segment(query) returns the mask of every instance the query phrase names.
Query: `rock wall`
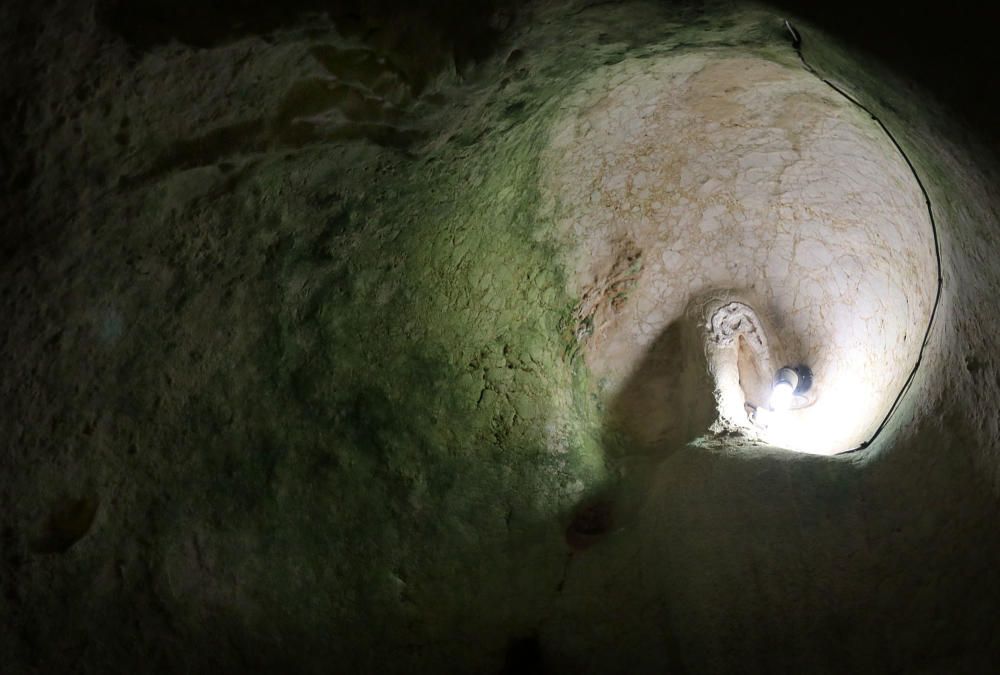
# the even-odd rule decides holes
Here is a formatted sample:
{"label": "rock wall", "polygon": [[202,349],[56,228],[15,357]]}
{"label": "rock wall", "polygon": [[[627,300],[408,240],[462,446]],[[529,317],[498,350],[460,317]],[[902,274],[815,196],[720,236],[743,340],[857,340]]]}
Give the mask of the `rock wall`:
{"label": "rock wall", "polygon": [[[810,146],[886,144],[865,120],[827,100],[796,64],[779,13],[758,6],[561,3],[389,6],[345,10],[310,1],[289,4],[58,2],[2,8],[10,119],[0,136],[7,163],[0,298],[4,320],[0,473],[0,647],[6,672],[762,672],[983,672],[999,652],[996,518],[1000,485],[996,308],[1000,279],[994,164],[962,139],[948,113],[889,72],[802,23],[806,55],[870,106],[897,135],[928,187],[940,229],[945,286],[927,355],[906,398],[875,446],[839,458],[802,455],[710,429],[717,415],[701,332],[666,315],[618,361],[601,351],[600,330],[652,299],[651,275],[678,284],[667,263],[687,264],[686,251],[627,228],[585,256],[566,239],[578,209],[611,208],[585,184],[594,154],[560,135],[575,114],[626,81],[614,77],[743,64],[769,74],[769,86],[816,89],[798,101],[822,119],[846,120],[833,137],[817,126]],[[926,242],[912,187],[897,163],[865,165],[863,181],[817,153],[801,188],[850,193],[899,228],[858,228],[858,237],[896,242],[881,270],[910,280],[899,325],[917,324],[927,311]],[[643,438],[662,384],[687,413]],[[865,333],[867,360],[899,330],[880,324]],[[655,139],[683,173],[686,145]],[[894,296],[871,287],[864,297],[901,309]],[[733,141],[731,179],[745,152]]]}

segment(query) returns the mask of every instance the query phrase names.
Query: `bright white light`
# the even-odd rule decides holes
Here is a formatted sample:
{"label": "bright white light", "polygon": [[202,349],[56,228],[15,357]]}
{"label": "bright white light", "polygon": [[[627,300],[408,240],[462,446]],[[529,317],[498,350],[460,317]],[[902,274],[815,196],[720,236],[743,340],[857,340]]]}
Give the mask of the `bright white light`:
{"label": "bright white light", "polygon": [[757,407],[753,413],[752,421],[762,429],[767,429],[772,421],[773,415],[772,411],[764,407]]}
{"label": "bright white light", "polygon": [[794,392],[794,387],[790,382],[780,381],[773,386],[769,401],[769,406],[772,410],[779,411],[788,410],[792,404]]}
{"label": "bright white light", "polygon": [[[814,402],[807,406],[771,413],[771,423],[759,433],[764,441],[777,447],[804,453],[830,455],[854,447],[867,429],[870,409],[878,404],[877,394],[855,378],[834,375],[823,379],[821,392],[817,392]],[[775,391],[781,383],[775,383]]]}

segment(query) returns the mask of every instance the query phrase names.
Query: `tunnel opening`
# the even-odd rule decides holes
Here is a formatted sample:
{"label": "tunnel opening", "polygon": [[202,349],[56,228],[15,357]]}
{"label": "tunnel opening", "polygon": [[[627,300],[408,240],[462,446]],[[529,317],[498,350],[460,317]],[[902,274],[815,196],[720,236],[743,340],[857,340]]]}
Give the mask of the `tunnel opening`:
{"label": "tunnel opening", "polygon": [[[747,436],[788,450],[831,455],[867,445],[892,408],[918,360],[936,297],[939,279],[933,225],[922,189],[907,161],[884,130],[862,109],[795,64],[739,52],[711,51],[688,53],[615,66],[595,76],[552,132],[548,180],[561,199],[557,218],[576,273],[569,292],[579,295],[600,281],[608,259],[625,240],[642,252],[643,268],[622,311],[602,324],[587,353],[589,366],[606,380],[610,397],[652,337],[684,313],[695,298],[710,296],[720,301],[746,296],[746,326],[762,340],[751,378],[745,352],[729,356],[712,346],[712,359],[729,358],[743,362],[742,379],[753,391],[727,391],[740,383],[717,379],[716,394],[720,401],[719,427],[742,429]],[[806,363],[813,374],[809,403],[780,413],[765,427],[753,424],[743,407],[759,408],[779,366]]]}

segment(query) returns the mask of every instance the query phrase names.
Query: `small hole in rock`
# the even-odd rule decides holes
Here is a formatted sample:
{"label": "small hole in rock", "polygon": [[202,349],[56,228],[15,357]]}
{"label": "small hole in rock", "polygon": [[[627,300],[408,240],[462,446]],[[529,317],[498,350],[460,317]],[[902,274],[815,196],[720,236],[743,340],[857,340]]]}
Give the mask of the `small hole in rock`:
{"label": "small hole in rock", "polygon": [[89,495],[77,498],[65,497],[56,502],[50,512],[36,528],[35,533],[30,542],[31,552],[43,554],[63,553],[85,536],[93,524],[99,505],[99,499],[95,496]]}
{"label": "small hole in rock", "polygon": [[611,503],[606,501],[588,503],[580,507],[576,513],[566,532],[567,543],[576,550],[582,550],[590,547],[610,530],[612,522],[612,512]]}

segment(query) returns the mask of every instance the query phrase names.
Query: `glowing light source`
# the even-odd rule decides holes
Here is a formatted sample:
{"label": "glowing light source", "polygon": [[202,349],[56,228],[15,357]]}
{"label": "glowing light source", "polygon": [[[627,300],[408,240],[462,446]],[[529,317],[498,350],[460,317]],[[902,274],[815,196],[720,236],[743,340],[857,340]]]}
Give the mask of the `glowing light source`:
{"label": "glowing light source", "polygon": [[805,395],[811,387],[812,381],[812,375],[810,369],[804,366],[792,367],[785,366],[779,369],[776,373],[767,405],[754,407],[750,420],[761,429],[768,429],[778,418],[785,418],[790,411],[806,407],[811,403]]}
{"label": "glowing light source", "polygon": [[776,411],[789,409],[792,403],[794,394],[794,385],[783,381],[775,384],[772,390],[769,400],[769,407]]}
{"label": "glowing light source", "polygon": [[769,408],[774,411],[782,411],[787,410],[791,407],[800,384],[800,379],[798,374],[795,369],[788,367],[783,367],[777,372],[769,400]]}

